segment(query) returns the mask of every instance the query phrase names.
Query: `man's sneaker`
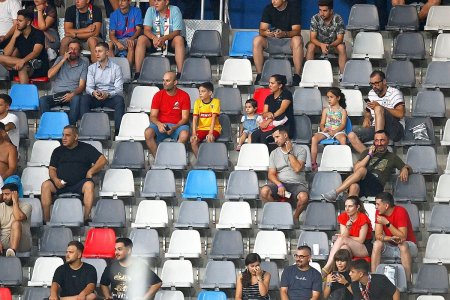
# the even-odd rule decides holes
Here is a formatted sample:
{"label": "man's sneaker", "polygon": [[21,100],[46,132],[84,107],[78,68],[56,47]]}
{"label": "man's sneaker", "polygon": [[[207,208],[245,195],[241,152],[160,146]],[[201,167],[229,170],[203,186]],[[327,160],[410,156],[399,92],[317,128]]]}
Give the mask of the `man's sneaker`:
{"label": "man's sneaker", "polygon": [[341,73],[339,73],[338,78],[339,82],[342,82],[343,76],[343,74]]}
{"label": "man's sneaker", "polygon": [[136,72],[134,75],[133,80],[133,82],[137,82],[139,78],[140,74],[140,72]]}
{"label": "man's sneaker", "polygon": [[257,74],[254,84],[255,85],[259,85],[260,83],[261,78],[261,74]]}
{"label": "man's sneaker", "polygon": [[15,251],[13,249],[9,248],[6,250],[6,257],[15,257],[16,255]]}
{"label": "man's sneaker", "polygon": [[301,76],[297,74],[294,74],[293,77],[293,81],[292,85],[295,86],[299,86],[299,85],[301,81]]}
{"label": "man's sneaker", "polygon": [[337,193],[336,190],[333,190],[326,193],[322,194],[321,193],[321,197],[327,201],[328,202],[336,202],[337,197]]}
{"label": "man's sneaker", "polygon": [[178,81],[181,77],[181,72],[177,72],[176,74],[176,78]]}

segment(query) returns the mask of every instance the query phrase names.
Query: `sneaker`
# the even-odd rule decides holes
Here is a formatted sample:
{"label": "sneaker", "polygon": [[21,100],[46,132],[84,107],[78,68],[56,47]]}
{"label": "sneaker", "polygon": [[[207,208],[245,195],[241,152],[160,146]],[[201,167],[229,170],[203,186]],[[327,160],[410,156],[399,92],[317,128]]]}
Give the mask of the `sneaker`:
{"label": "sneaker", "polygon": [[176,74],[176,78],[178,81],[181,77],[181,72],[177,72]]}
{"label": "sneaker", "polygon": [[137,82],[138,78],[139,80],[140,72],[136,72],[134,75],[133,80],[135,82]]}
{"label": "sneaker", "polygon": [[339,78],[339,82],[342,82],[343,76],[343,74],[339,73],[338,78]]}
{"label": "sneaker", "polygon": [[333,190],[326,193],[322,194],[321,193],[321,197],[327,201],[328,202],[336,202],[337,196],[336,190]]}
{"label": "sneaker", "polygon": [[255,85],[259,85],[260,83],[261,78],[261,74],[257,74],[254,84]]}
{"label": "sneaker", "polygon": [[57,54],[55,50],[51,48],[48,48],[47,51],[49,61],[52,61],[57,58]]}
{"label": "sneaker", "polygon": [[292,85],[295,86],[299,86],[299,85],[301,81],[301,76],[298,74],[294,74],[293,77],[293,81]]}
{"label": "sneaker", "polygon": [[237,145],[235,150],[238,151],[240,151],[241,147],[241,145]]}
{"label": "sneaker", "polygon": [[8,248],[6,252],[6,257],[15,257],[16,255],[16,254],[15,250],[14,250],[10,248]]}

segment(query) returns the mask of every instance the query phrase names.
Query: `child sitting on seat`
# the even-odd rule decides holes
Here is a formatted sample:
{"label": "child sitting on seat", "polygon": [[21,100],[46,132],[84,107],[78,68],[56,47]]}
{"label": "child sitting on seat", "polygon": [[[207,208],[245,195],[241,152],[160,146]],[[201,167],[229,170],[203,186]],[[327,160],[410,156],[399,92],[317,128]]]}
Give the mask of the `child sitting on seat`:
{"label": "child sitting on seat", "polygon": [[239,141],[235,151],[239,151],[242,145],[247,138],[247,143],[251,143],[251,134],[258,128],[259,124],[262,120],[262,117],[256,113],[257,107],[257,101],[254,99],[248,99],[245,103],[245,112],[247,113],[242,116],[241,121],[239,132]]}

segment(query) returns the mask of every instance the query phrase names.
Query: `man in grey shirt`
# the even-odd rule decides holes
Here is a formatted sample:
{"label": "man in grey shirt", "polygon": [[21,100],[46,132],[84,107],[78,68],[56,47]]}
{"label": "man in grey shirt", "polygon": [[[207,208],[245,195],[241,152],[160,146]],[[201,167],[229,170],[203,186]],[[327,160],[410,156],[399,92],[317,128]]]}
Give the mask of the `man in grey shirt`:
{"label": "man in grey shirt", "polygon": [[40,98],[40,110],[41,114],[50,110],[50,107],[70,105],[69,118],[70,124],[75,125],[80,116],[80,103],[82,98],[87,96],[83,94],[86,87],[86,80],[89,63],[87,59],[80,56],[81,52],[81,44],[76,40],[74,40],[69,43],[68,50],[63,56],[58,57],[53,66],[48,72],[48,76],[52,81],[52,91],[53,95],[44,96]]}
{"label": "man in grey shirt", "polygon": [[109,47],[107,43],[103,42],[99,42],[95,48],[95,55],[98,61],[89,66],[88,70],[86,92],[88,97],[82,101],[80,109],[81,115],[90,111],[91,108],[106,107],[114,109],[115,135],[117,135],[119,130],[122,117],[124,113],[123,82],[123,78],[120,66],[108,59]]}
{"label": "man in grey shirt", "polygon": [[263,202],[272,202],[277,200],[282,202],[287,201],[296,203],[296,207],[294,213],[294,222],[298,222],[301,212],[306,208],[308,201],[308,184],[305,178],[304,168],[307,156],[306,150],[300,146],[292,143],[289,139],[287,128],[283,126],[279,126],[278,128],[272,135],[278,147],[270,153],[270,157],[268,175],[269,183],[261,188],[260,197]]}

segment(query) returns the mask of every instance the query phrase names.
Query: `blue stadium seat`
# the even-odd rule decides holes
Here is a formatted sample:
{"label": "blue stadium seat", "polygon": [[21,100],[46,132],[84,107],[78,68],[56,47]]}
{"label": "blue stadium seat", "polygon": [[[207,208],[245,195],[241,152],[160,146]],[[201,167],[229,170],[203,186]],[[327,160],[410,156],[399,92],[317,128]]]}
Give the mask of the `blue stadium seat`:
{"label": "blue stadium seat", "polygon": [[[340,144],[338,140],[334,138],[329,138],[320,141],[320,144],[327,145],[332,145],[330,144],[336,145]],[[347,120],[345,129],[345,133],[348,135],[352,130],[352,125],[351,121],[349,117],[347,117]]]}
{"label": "blue stadium seat", "polygon": [[198,300],[226,300],[227,298],[225,293],[221,291],[201,291],[198,296],[197,299]]}
{"label": "blue stadium seat", "polygon": [[253,49],[253,39],[260,33],[256,31],[239,31],[235,33],[232,43],[229,55],[231,57],[252,57],[253,55],[252,51]]}
{"label": "blue stadium seat", "polygon": [[12,104],[10,108],[12,110],[38,110],[39,106],[39,97],[38,90],[36,85],[30,84],[16,84],[11,87],[10,95],[12,99]]}
{"label": "blue stadium seat", "polygon": [[216,199],[218,191],[217,192],[216,174],[211,170],[191,170],[188,174],[185,186],[185,189],[182,195],[185,199]]}
{"label": "blue stadium seat", "polygon": [[61,139],[62,137],[63,130],[65,126],[69,125],[69,121],[68,116],[65,112],[46,112],[42,114],[37,132],[34,137],[37,139]]}

